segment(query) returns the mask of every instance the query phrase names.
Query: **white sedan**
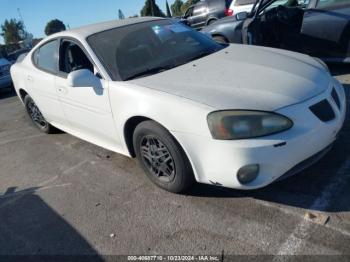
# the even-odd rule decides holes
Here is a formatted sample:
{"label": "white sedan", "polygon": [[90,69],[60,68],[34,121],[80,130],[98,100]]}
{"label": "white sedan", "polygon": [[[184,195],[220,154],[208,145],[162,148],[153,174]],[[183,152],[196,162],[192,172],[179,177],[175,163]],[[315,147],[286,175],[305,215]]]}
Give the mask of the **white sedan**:
{"label": "white sedan", "polygon": [[10,69],[16,90],[34,123],[44,132],[51,133],[57,128],[85,140],[118,153],[131,157],[137,157],[147,176],[160,187],[172,192],[182,192],[195,181],[237,189],[254,189],[263,187],[277,180],[300,171],[319,159],[329,150],[344,122],[346,107],[345,93],[341,84],[330,75],[325,64],[305,55],[276,49],[239,45],[219,45],[206,36],[172,20],[156,18],[142,18],[101,23],[55,34],[43,40],[24,58]]}

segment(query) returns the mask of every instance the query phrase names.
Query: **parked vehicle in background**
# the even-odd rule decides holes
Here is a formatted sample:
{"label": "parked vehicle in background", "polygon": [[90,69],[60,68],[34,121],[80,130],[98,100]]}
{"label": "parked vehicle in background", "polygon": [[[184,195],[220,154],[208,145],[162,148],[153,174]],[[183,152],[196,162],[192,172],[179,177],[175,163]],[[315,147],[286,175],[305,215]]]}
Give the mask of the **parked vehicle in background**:
{"label": "parked vehicle in background", "polygon": [[108,149],[132,157],[137,157],[146,174],[153,183],[171,192],[181,192],[190,186],[194,181],[226,187],[249,190],[264,187],[280,178],[292,175],[314,163],[327,153],[342,127],[346,112],[346,98],[342,85],[333,78],[324,64],[315,59],[305,55],[277,49],[240,45],[220,45],[208,37],[185,25],[161,18],[134,18],[103,23],[54,34],[39,43],[23,60],[16,63],[11,67],[15,88],[29,115],[35,124],[41,131],[49,133],[54,131],[54,126],[80,138]]}
{"label": "parked vehicle in background", "polygon": [[13,64],[17,61],[18,57],[29,52],[30,52],[31,49],[29,48],[22,48],[24,49],[20,49],[8,54],[7,58],[11,64]]}
{"label": "parked vehicle in background", "polygon": [[234,13],[230,8],[231,0],[203,0],[194,5],[189,7],[185,13],[182,18],[186,23],[187,25],[199,30],[206,26],[211,24],[216,21],[226,16],[230,16]]}
{"label": "parked vehicle in background", "polygon": [[234,15],[240,12],[251,12],[252,9],[256,1],[257,0],[233,0],[231,4],[229,9],[233,11],[233,15]]}
{"label": "parked vehicle in background", "polygon": [[11,86],[12,82],[11,78],[10,71],[11,64],[7,59],[3,58],[0,57],[0,88],[5,88]]}
{"label": "parked vehicle in background", "polygon": [[251,13],[244,12],[236,14],[234,17],[223,19],[204,29],[203,32],[209,34],[219,42],[251,44],[285,49],[303,53],[320,58],[325,61],[332,62],[350,62],[350,0],[304,0],[257,0],[254,9]]}

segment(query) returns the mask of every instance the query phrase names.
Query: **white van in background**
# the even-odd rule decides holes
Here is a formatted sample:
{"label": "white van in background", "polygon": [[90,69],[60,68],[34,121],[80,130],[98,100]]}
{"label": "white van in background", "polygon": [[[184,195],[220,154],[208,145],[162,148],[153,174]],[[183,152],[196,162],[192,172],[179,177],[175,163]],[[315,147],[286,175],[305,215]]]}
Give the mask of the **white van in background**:
{"label": "white van in background", "polygon": [[256,1],[257,0],[233,0],[230,6],[230,8],[233,12],[233,16],[234,15],[240,12],[250,12],[252,9]]}

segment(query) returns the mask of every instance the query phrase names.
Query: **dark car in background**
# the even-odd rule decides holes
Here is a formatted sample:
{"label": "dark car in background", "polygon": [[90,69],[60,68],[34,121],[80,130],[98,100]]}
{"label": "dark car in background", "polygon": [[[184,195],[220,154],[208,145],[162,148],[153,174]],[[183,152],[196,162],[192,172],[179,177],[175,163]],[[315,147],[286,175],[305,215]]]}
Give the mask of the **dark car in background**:
{"label": "dark car in background", "polygon": [[30,52],[31,49],[29,48],[22,48],[24,49],[20,49],[13,52],[7,55],[7,59],[9,60],[11,64],[13,64],[17,61],[18,57],[29,52]]}
{"label": "dark car in background", "polygon": [[290,50],[307,54],[320,58],[327,62],[350,62],[350,0],[345,0],[257,0],[250,14],[246,12],[239,13],[232,17],[222,19],[204,29],[203,32],[210,35],[219,42],[227,43],[230,42],[265,46]]}
{"label": "dark car in background", "polygon": [[187,25],[192,27],[196,29],[200,29],[226,16],[232,16],[234,11],[230,9],[230,7],[232,0],[203,0],[188,8],[182,18],[182,19]]}
{"label": "dark car in background", "polygon": [[10,71],[11,63],[5,58],[0,54],[0,89],[6,88],[12,85],[12,81],[10,74]]}

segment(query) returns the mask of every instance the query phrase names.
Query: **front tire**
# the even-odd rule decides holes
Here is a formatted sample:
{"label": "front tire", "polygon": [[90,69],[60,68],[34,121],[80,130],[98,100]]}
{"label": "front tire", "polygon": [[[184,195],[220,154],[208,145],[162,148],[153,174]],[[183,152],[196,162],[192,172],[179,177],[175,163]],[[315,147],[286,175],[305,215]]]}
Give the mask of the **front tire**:
{"label": "front tire", "polygon": [[221,36],[215,36],[213,37],[214,41],[215,41],[220,44],[229,44],[229,43],[226,39],[225,37]]}
{"label": "front tire", "polygon": [[57,129],[48,123],[42,114],[38,107],[33,100],[29,95],[26,95],[24,99],[24,104],[28,115],[36,127],[37,127],[43,132],[49,134],[56,133]]}
{"label": "front tire", "polygon": [[168,131],[154,121],[145,121],[138,125],[134,131],[133,144],[135,152],[141,166],[150,180],[155,184],[161,188],[174,193],[179,193],[184,191],[190,187],[194,182],[194,178],[191,166],[184,151],[178,143]]}

